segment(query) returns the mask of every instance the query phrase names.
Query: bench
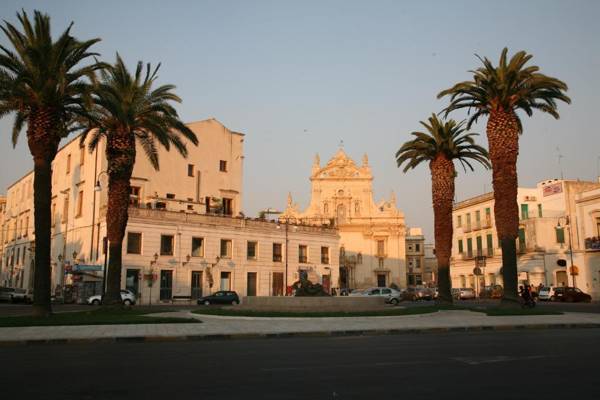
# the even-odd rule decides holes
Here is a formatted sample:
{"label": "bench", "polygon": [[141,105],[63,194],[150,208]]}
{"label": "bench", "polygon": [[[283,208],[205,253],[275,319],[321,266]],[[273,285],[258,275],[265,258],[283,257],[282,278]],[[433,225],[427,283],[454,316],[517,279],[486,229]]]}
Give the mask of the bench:
{"label": "bench", "polygon": [[173,303],[177,301],[185,301],[190,302],[192,301],[192,297],[189,295],[175,295],[177,296],[172,296],[171,301],[171,303]]}

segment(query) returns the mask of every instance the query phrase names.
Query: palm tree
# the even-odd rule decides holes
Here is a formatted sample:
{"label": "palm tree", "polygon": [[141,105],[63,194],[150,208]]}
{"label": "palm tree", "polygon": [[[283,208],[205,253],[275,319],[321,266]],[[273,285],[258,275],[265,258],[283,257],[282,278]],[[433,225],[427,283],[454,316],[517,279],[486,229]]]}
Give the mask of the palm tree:
{"label": "palm tree", "polygon": [[481,117],[488,114],[487,131],[490,158],[493,170],[494,212],[498,236],[501,241],[504,289],[503,303],[518,303],[517,284],[517,272],[516,239],[518,235],[519,220],[517,199],[518,179],[516,166],[519,148],[519,135],[522,131],[521,121],[516,112],[521,109],[530,117],[534,110],[540,110],[558,119],[557,100],[570,104],[570,98],[566,96],[567,86],[564,82],[540,73],[538,66],[525,66],[532,56],[523,51],[518,52],[507,62],[507,47],[501,53],[497,68],[486,58],[477,57],[484,65],[473,72],[473,80],[461,82],[438,94],[438,99],[449,94],[451,101],[445,112],[446,116],[452,111],[464,108],[475,110],[467,122],[467,130]]}
{"label": "palm tree", "polygon": [[414,139],[403,144],[396,154],[398,168],[405,164],[404,173],[424,162],[428,162],[430,167],[432,183],[432,196],[434,215],[434,229],[436,256],[438,264],[438,281],[439,295],[438,302],[444,304],[452,304],[450,273],[449,269],[453,235],[452,209],[455,192],[455,182],[456,172],[453,160],[458,160],[466,172],[467,167],[473,172],[472,161],[480,163],[485,167],[489,169],[488,155],[486,150],[475,143],[474,138],[478,133],[465,133],[464,121],[458,123],[451,119],[444,122],[438,119],[433,113],[427,122],[420,122],[425,128],[427,132],[413,132]]}
{"label": "palm tree", "polygon": [[48,316],[51,312],[50,296],[51,286],[50,254],[51,188],[52,162],[56,155],[60,141],[70,132],[75,118],[86,114],[86,98],[90,88],[89,81],[94,79],[94,71],[104,66],[100,63],[81,64],[88,58],[97,55],[88,51],[100,38],[81,42],[70,35],[72,24],[64,31],[56,41],[52,40],[49,16],[35,10],[33,26],[26,12],[22,11],[17,17],[22,27],[22,31],[6,21],[1,28],[15,51],[0,45],[0,117],[15,113],[11,140],[15,147],[22,129],[26,124],[28,145],[34,161],[34,219],[35,239],[34,302],[33,313],[37,316]]}
{"label": "palm tree", "polygon": [[136,157],[136,144],[140,146],[155,169],[159,170],[158,144],[169,150],[172,145],[186,158],[187,150],[183,138],[197,146],[198,142],[195,134],[180,120],[177,111],[171,106],[170,102],[181,102],[180,98],[171,91],[175,88],[172,84],[154,88],[160,63],[153,71],[148,63],[145,68],[142,62],[138,62],[134,76],[129,72],[118,53],[115,65],[101,73],[101,81],[96,87],[93,98],[94,106],[88,128],[81,137],[81,144],[85,141],[88,134],[93,134],[88,146],[91,153],[97,146],[101,139],[105,138],[109,182],[107,220],[107,233],[109,244],[109,260],[107,282],[107,290],[103,303],[110,305],[120,303],[122,244],[127,223],[130,192],[130,181]]}

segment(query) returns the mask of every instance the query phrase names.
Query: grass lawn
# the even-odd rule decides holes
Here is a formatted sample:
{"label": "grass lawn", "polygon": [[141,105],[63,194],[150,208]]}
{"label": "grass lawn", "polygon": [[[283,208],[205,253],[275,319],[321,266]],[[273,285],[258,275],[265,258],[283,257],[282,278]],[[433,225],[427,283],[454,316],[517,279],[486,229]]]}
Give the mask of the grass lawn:
{"label": "grass lawn", "polygon": [[352,317],[375,316],[397,316],[433,313],[442,310],[465,310],[466,308],[458,306],[419,306],[421,307],[389,308],[384,310],[370,311],[343,312],[329,311],[322,312],[288,311],[284,312],[276,311],[258,311],[229,308],[215,308],[209,307],[196,309],[191,312],[196,314],[209,315],[234,316],[261,317],[294,317],[298,318],[327,317]]}
{"label": "grass lawn", "polygon": [[155,312],[146,310],[142,311],[134,309],[105,310],[101,309],[79,312],[67,312],[54,314],[47,318],[43,318],[28,316],[22,316],[0,317],[0,327],[52,326],[94,325],[136,324],[177,323],[196,323],[201,322],[194,319],[182,318],[148,317],[143,315]]}
{"label": "grass lawn", "polygon": [[384,310],[374,311],[340,312],[317,312],[289,311],[285,312],[275,311],[258,311],[230,308],[215,308],[211,307],[199,308],[192,311],[193,313],[203,315],[239,316],[254,317],[291,317],[302,318],[325,317],[352,317],[375,316],[398,316],[424,314],[433,313],[444,310],[464,310],[485,313],[489,316],[507,316],[530,315],[562,315],[563,312],[539,309],[533,309],[490,307],[467,307],[454,305],[450,306],[440,306],[433,305],[426,306],[399,308],[389,308]]}

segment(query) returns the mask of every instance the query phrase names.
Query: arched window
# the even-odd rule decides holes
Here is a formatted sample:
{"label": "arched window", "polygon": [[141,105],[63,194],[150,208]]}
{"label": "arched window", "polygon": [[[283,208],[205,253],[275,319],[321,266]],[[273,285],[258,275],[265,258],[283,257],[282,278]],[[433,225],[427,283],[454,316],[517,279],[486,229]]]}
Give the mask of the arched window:
{"label": "arched window", "polygon": [[339,191],[338,189],[338,195],[339,197],[343,197],[344,195],[344,191],[340,189]]}
{"label": "arched window", "polygon": [[346,216],[345,206],[343,204],[339,204],[337,208],[337,219],[338,224],[343,223],[345,222]]}

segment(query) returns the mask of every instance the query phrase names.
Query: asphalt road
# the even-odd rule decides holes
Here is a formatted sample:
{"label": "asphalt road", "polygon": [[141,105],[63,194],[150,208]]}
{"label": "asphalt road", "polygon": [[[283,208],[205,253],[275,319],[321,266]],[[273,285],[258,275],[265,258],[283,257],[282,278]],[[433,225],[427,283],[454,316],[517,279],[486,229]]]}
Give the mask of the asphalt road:
{"label": "asphalt road", "polygon": [[146,343],[102,343],[82,345],[39,345],[0,348],[2,363],[0,386],[3,398],[80,400],[105,399],[312,399],[486,399],[527,399],[560,398],[599,399],[600,395],[597,373],[597,362],[600,357],[600,329],[556,330],[422,334],[327,338],[258,339],[250,340]]}

